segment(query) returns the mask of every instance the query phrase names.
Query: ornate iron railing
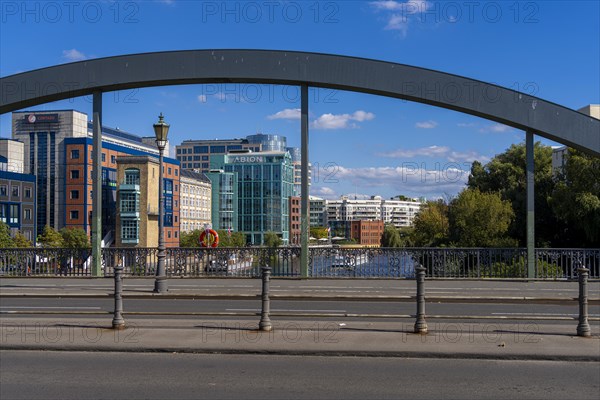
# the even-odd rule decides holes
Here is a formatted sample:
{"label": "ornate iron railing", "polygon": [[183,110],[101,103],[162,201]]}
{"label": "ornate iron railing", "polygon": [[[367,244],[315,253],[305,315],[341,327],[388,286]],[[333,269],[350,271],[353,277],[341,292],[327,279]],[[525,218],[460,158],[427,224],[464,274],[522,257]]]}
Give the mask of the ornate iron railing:
{"label": "ornate iron railing", "polygon": [[[426,267],[427,278],[527,278],[526,250],[521,248],[349,248],[318,247],[309,249],[309,278],[414,278],[416,265],[420,264]],[[167,248],[166,266],[168,277],[260,277],[260,266],[270,266],[274,277],[300,277],[300,247],[267,248],[257,247],[238,248]],[[91,249],[34,248],[22,249],[0,249],[0,276],[91,276]],[[576,279],[578,266],[586,266],[590,271],[590,279],[600,279],[600,249],[536,249],[536,279]],[[102,274],[111,277],[117,264],[123,266],[125,276],[152,276],[156,273],[157,248],[102,248]]]}

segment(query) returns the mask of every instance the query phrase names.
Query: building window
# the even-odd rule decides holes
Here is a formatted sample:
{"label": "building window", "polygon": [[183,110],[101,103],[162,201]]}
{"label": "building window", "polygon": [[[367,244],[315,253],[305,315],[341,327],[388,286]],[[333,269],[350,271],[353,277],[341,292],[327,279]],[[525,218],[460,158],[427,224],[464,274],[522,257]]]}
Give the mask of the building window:
{"label": "building window", "polygon": [[79,214],[78,210],[74,210],[70,211],[70,219],[73,220],[77,220],[79,218]]}
{"label": "building window", "polygon": [[176,168],[175,171],[175,176],[178,176],[178,168]]}
{"label": "building window", "polygon": [[1,187],[0,185],[0,196],[7,196],[7,187],[6,185],[2,185]]}
{"label": "building window", "polygon": [[136,193],[131,193],[123,192],[120,193],[121,199],[120,206],[120,210],[122,213],[133,212],[139,212],[139,198]]}
{"label": "building window", "polygon": [[170,167],[168,167],[168,171],[167,174],[170,175],[172,174],[172,168]]}
{"label": "building window", "polygon": [[168,237],[170,240],[171,236],[171,231],[170,230],[168,231],[167,232]]}
{"label": "building window", "polygon": [[31,209],[25,209],[24,212],[24,219],[27,220],[31,220]]}
{"label": "building window", "polygon": [[115,155],[111,155],[111,163],[114,164],[116,163],[116,157]]}
{"label": "building window", "polygon": [[138,219],[121,219],[121,237],[123,242],[129,242],[133,241],[138,242]]}
{"label": "building window", "polygon": [[71,190],[70,194],[70,198],[73,199],[79,199],[79,191],[77,190]]}
{"label": "building window", "polygon": [[14,225],[18,225],[20,217],[19,206],[18,204],[11,204],[10,207],[10,216],[9,223]]}
{"label": "building window", "polygon": [[100,161],[105,162],[106,160],[106,153],[102,153],[102,160]]}
{"label": "building window", "polygon": [[32,192],[31,188],[25,188],[24,193],[25,191],[25,198],[31,198],[32,196]]}
{"label": "building window", "polygon": [[70,173],[71,179],[79,179],[79,170],[71,170]]}
{"label": "building window", "polygon": [[12,186],[12,196],[17,197],[19,196],[19,188],[18,186],[14,186],[13,188]]}
{"label": "building window", "polygon": [[136,169],[132,168],[130,169],[126,169],[125,172],[125,184],[132,185],[139,185],[140,183],[140,173],[139,169]]}
{"label": "building window", "polygon": [[71,150],[71,159],[79,159],[79,150]]}

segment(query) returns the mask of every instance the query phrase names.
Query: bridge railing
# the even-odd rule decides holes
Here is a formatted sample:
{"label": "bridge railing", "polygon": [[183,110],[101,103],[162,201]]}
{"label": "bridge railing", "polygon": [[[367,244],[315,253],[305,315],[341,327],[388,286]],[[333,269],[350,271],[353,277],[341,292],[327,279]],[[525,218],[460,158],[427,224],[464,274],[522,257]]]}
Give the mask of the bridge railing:
{"label": "bridge railing", "polygon": [[[309,278],[414,278],[416,265],[424,265],[428,278],[515,279],[527,279],[526,250],[521,248],[351,248],[318,247],[309,249]],[[240,248],[167,248],[166,268],[168,277],[259,277],[261,266],[270,266],[274,277],[300,277],[300,247],[265,248],[261,247],[244,247]],[[37,248],[15,249],[0,249],[0,276],[91,276],[91,249]],[[600,249],[544,249],[536,249],[536,279],[577,279],[577,267],[584,266],[590,269],[590,279],[600,279]],[[102,248],[102,272],[104,276],[112,276],[116,265],[123,266],[125,276],[154,276],[158,260],[156,248]]]}

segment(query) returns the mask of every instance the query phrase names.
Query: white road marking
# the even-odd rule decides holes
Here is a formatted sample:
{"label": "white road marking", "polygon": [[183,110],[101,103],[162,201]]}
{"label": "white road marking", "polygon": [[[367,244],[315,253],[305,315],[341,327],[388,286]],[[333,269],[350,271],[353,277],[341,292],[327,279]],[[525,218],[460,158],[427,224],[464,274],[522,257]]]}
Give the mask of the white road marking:
{"label": "white road marking", "polygon": [[[318,312],[339,313],[345,313],[348,311],[344,310],[307,310],[285,309],[272,309],[269,311],[274,312]],[[263,310],[257,309],[226,309],[226,311],[241,311],[256,312],[260,312]]]}
{"label": "white road marking", "polygon": [[57,309],[66,310],[70,309],[75,310],[75,309],[80,310],[90,310],[101,309],[101,307],[66,307],[38,306],[7,306],[3,307],[0,307],[0,309]]}

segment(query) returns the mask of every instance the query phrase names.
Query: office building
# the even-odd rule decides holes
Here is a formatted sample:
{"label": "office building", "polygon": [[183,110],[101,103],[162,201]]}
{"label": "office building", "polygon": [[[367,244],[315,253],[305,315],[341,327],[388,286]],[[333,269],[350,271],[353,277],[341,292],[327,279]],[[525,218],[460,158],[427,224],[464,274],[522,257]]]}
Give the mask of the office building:
{"label": "office building", "polygon": [[36,180],[34,175],[22,173],[23,169],[22,155],[24,146],[23,143],[8,139],[0,139],[0,222],[7,224],[13,238],[18,231],[26,238],[34,244],[36,240],[36,220],[35,218]]}
{"label": "office building", "polygon": [[238,191],[237,174],[232,172],[225,172],[224,170],[214,169],[205,174],[211,183],[211,212],[212,228],[216,230],[220,229],[234,232],[238,231],[238,206],[237,195]]}
{"label": "office building", "polygon": [[202,230],[207,225],[211,225],[211,212],[212,196],[211,181],[202,173],[186,170],[180,170],[180,227],[182,232],[189,232],[195,230]]}
{"label": "office building", "polygon": [[289,197],[293,195],[293,167],[290,154],[286,151],[257,152],[256,153],[248,152],[232,153],[225,155],[216,155],[211,157],[211,163],[225,172],[235,173],[237,177],[237,215],[238,230],[246,234],[247,244],[260,245],[264,243],[264,233],[269,232],[274,232],[280,236],[284,244],[289,244]]}

